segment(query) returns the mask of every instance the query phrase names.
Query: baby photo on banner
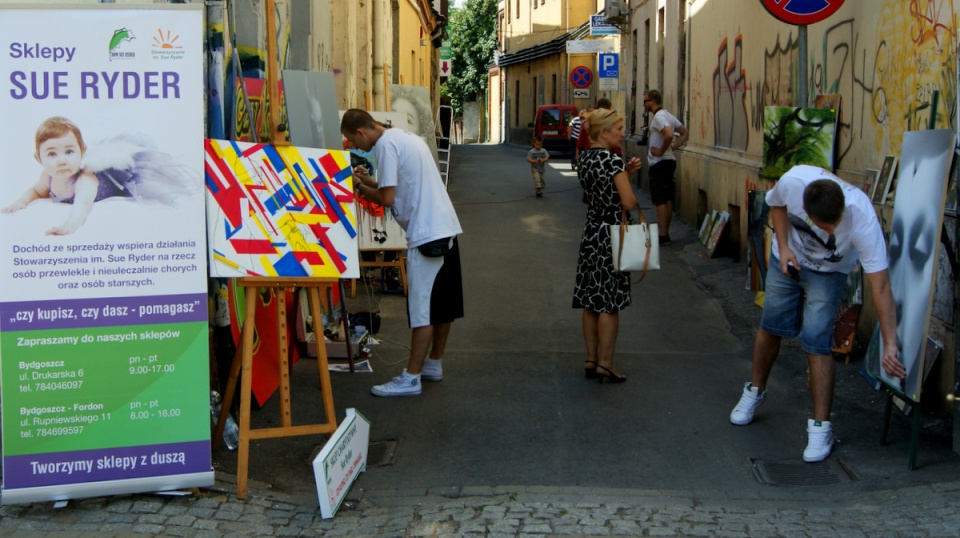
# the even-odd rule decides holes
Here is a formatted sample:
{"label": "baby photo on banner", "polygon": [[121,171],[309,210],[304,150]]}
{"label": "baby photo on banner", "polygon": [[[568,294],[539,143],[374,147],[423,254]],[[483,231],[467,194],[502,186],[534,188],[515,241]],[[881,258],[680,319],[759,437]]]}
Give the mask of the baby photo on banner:
{"label": "baby photo on banner", "polygon": [[48,5],[0,4],[0,107],[5,117],[0,136],[0,156],[4,163],[4,190],[0,198],[0,396],[2,400],[3,504],[202,487],[214,484],[210,448],[209,365],[206,244],[203,168],[204,110],[202,5]]}
{"label": "baby photo on banner", "polygon": [[359,278],[359,256],[352,176],[349,153],[345,151],[227,141],[208,139],[205,145],[207,216],[211,275],[224,277],[265,276]]}

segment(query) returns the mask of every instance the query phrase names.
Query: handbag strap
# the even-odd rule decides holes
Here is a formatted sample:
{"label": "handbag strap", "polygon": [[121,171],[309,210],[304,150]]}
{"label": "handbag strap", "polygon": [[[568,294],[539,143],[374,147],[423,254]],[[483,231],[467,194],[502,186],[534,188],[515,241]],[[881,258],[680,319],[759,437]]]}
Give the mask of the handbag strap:
{"label": "handbag strap", "polygon": [[[622,263],[622,258],[624,242],[628,228],[628,211],[624,208],[621,212],[621,217],[619,243],[617,266],[620,267]],[[645,278],[649,263],[651,246],[650,231],[648,226],[646,241],[646,253],[642,275],[637,282],[641,282]],[[647,224],[644,217],[643,213],[638,204],[637,209],[639,224]]]}

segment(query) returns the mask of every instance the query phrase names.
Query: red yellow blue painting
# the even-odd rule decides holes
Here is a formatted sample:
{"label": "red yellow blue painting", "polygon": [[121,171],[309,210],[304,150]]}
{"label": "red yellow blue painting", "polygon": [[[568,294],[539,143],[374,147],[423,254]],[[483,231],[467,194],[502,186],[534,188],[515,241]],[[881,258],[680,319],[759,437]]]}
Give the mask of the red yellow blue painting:
{"label": "red yellow blue painting", "polygon": [[349,154],[344,151],[208,139],[205,143],[205,175],[208,239],[210,247],[210,275],[219,277],[278,276],[298,277],[359,278],[359,252],[352,177]]}

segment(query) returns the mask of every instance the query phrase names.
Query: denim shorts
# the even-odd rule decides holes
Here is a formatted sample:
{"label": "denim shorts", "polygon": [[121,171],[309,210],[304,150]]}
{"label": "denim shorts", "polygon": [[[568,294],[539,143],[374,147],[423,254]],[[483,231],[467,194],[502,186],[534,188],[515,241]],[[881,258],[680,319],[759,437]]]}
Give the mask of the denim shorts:
{"label": "denim shorts", "polygon": [[800,269],[798,281],[780,271],[779,260],[771,255],[766,278],[764,304],[760,327],[772,335],[789,337],[798,336],[803,350],[808,354],[829,355],[833,352],[835,316],[844,292],[848,275],[840,272],[819,272],[809,269]]}

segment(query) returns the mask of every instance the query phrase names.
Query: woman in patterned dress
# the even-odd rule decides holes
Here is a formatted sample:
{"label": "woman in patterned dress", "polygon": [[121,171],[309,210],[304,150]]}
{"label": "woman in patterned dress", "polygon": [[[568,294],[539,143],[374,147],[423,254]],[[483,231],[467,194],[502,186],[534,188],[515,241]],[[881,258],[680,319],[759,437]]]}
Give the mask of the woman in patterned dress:
{"label": "woman in patterned dress", "polygon": [[573,302],[573,308],[583,309],[582,326],[587,355],[584,367],[586,378],[598,377],[601,383],[605,380],[620,383],[627,381],[612,365],[619,325],[619,311],[630,304],[630,273],[614,271],[610,239],[609,225],[620,223],[622,209],[629,211],[639,206],[628,178],[642,166],[640,160],[634,157],[627,163],[611,150],[620,147],[625,136],[623,119],[614,111],[599,109],[587,118],[591,147],[580,154],[580,180],[587,198],[588,206],[585,225],[580,245]]}

